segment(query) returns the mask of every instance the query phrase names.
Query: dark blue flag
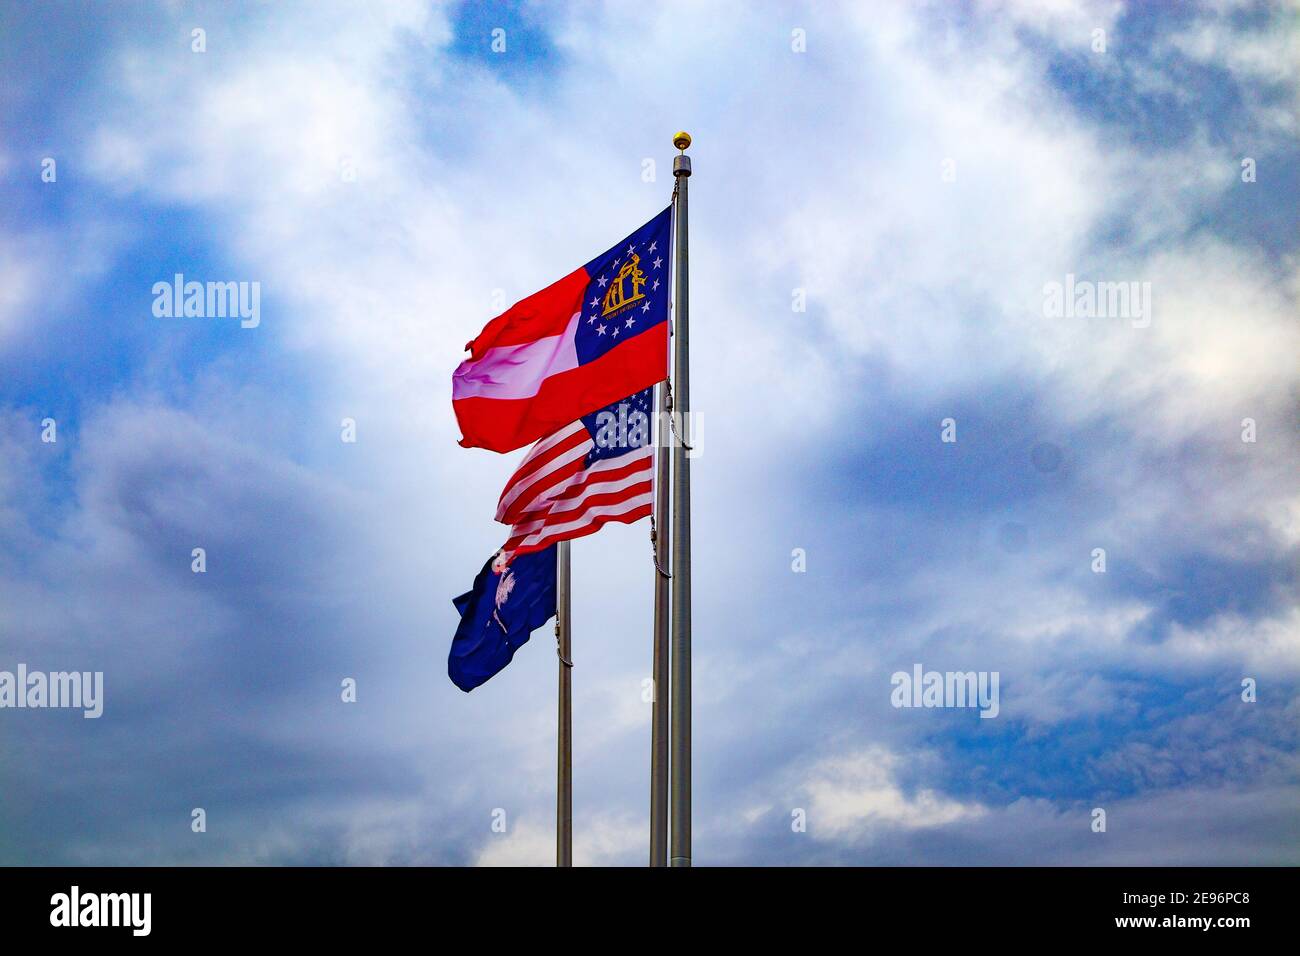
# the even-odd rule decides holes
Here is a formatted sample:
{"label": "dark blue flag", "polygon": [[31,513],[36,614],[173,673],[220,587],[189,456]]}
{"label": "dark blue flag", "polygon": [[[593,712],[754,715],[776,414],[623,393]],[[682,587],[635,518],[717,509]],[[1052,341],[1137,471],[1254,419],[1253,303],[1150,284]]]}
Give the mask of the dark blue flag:
{"label": "dark blue flag", "polygon": [[452,600],[462,618],[452,642],[448,662],[448,675],[458,687],[467,692],[485,682],[509,664],[517,648],[527,642],[532,632],[556,614],[556,545],[543,550],[515,557],[501,574],[494,570],[495,554],[477,575],[472,590]]}

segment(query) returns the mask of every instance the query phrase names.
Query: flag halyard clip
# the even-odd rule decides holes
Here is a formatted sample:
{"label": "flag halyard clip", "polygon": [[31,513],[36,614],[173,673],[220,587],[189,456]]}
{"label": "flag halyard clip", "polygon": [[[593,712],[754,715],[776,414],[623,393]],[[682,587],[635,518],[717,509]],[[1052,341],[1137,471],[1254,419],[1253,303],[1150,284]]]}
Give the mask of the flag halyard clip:
{"label": "flag halyard clip", "polygon": [[686,442],[678,431],[675,410],[675,404],[672,387],[670,378],[663,380],[667,390],[667,404],[669,415],[669,421],[670,429],[674,437],[686,451],[694,451],[693,446]]}
{"label": "flag halyard clip", "polygon": [[664,570],[658,561],[657,552],[657,533],[654,515],[650,515],[650,537],[652,561],[658,574],[667,579],[672,579],[671,573]]}
{"label": "flag halyard clip", "polygon": [[569,668],[573,668],[573,662],[565,658],[560,651],[560,623],[557,616],[554,629],[556,640],[556,651],[557,657],[563,665]]}

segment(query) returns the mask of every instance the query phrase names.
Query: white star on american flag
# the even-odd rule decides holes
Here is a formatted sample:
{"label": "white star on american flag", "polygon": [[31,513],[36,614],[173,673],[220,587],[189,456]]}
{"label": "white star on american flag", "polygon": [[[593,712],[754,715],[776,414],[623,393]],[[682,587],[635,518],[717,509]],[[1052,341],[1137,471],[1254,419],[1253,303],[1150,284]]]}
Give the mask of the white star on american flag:
{"label": "white star on american flag", "polygon": [[653,253],[656,251],[657,243],[653,241],[648,248],[648,252]]}
{"label": "white star on american flag", "polygon": [[635,318],[627,318],[625,325],[629,328],[633,326],[635,322]]}
{"label": "white star on american flag", "polygon": [[608,280],[602,275],[598,280],[598,285],[603,289],[606,285]]}
{"label": "white star on american flag", "polygon": [[597,330],[598,334],[603,335],[605,334],[606,328],[605,324],[600,324],[602,325],[597,326]]}
{"label": "white star on american flag", "polygon": [[594,297],[593,298],[590,303],[590,304],[594,309],[598,304],[598,299]]}
{"label": "white star on american flag", "polygon": [[657,289],[659,285],[659,280],[657,279],[656,278],[652,287],[652,291],[657,291]]}
{"label": "white star on american flag", "polygon": [[650,303],[647,301],[642,308],[643,313],[649,311],[650,307]]}
{"label": "white star on american flag", "polygon": [[657,256],[653,263],[655,268],[659,268],[661,264],[662,259]]}

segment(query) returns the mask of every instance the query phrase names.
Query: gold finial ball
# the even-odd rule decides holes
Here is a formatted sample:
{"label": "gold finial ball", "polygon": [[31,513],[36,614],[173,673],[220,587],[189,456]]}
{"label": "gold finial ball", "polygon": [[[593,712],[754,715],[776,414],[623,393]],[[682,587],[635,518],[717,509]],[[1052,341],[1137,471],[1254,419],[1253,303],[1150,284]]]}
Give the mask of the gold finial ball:
{"label": "gold finial ball", "polygon": [[692,140],[690,135],[684,131],[678,131],[673,138],[673,143],[676,148],[683,151],[687,149],[691,144]]}

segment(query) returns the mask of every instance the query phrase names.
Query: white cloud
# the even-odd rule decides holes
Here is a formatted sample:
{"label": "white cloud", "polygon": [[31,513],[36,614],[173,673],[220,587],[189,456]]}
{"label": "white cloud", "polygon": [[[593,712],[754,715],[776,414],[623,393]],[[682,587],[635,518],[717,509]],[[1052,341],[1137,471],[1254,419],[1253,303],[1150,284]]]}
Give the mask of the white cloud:
{"label": "white cloud", "polygon": [[[411,417],[441,442],[451,433],[445,414],[448,375],[498,287],[515,299],[583,260],[611,236],[607,223],[638,223],[655,204],[639,177],[641,155],[662,155],[664,143],[550,135],[587,109],[591,88],[620,103],[674,75],[696,125],[695,308],[700,404],[744,390],[768,426],[784,433],[829,422],[846,398],[830,386],[866,356],[879,360],[919,398],[969,389],[998,376],[1060,373],[1059,410],[1075,417],[1140,408],[1157,411],[1165,436],[1196,428],[1226,389],[1273,387],[1237,372],[1235,343],[1278,362],[1294,345],[1294,330],[1277,319],[1290,305],[1243,256],[1207,242],[1150,259],[1143,248],[1180,232],[1209,197],[1229,186],[1233,175],[1204,144],[1152,155],[1118,145],[1066,109],[1012,29],[1017,24],[1055,36],[1115,21],[1117,3],[1003,4],[974,36],[935,48],[932,22],[903,5],[871,6],[809,18],[813,47],[802,58],[787,51],[785,22],[684,6],[645,11],[616,5],[570,17],[554,30],[568,61],[541,98],[512,91],[481,66],[454,70],[444,63],[450,29],[441,15],[405,5],[355,21],[328,13],[286,12],[278,28],[232,35],[241,55],[195,68],[193,56],[156,58],[137,50],[119,61],[123,97],[96,127],[90,164],[106,185],[144,190],[170,202],[197,203],[218,223],[235,256],[287,305],[273,320],[292,342],[330,365],[360,403]],[[1042,318],[1042,284],[1091,267],[1115,278],[1153,281],[1164,320],[1144,339],[1133,329]],[[741,87],[743,110],[723,110],[707,94],[757,51],[784,78],[784,89]],[[1144,233],[1093,262],[1087,249],[1099,224],[1128,207]],[[439,141],[424,124],[454,122],[442,98],[459,99],[493,118],[454,142]],[[437,100],[412,101],[393,77],[418,66]],[[586,186],[557,202],[556,177],[577,170]],[[743,230],[716,211],[753,196]],[[652,101],[643,129],[672,128],[667,108]],[[790,286],[807,287],[811,313],[790,313]],[[418,36],[431,57],[405,58],[401,40]],[[285,34],[311,34],[314,43],[283,50]],[[357,182],[340,181],[339,163],[356,162]],[[955,161],[956,183],[941,182],[941,163]],[[1207,269],[1225,296],[1205,299]],[[803,332],[828,335],[832,350],[816,346]],[[173,102],[176,122],[153,122]],[[833,81],[835,106],[818,101]]]}
{"label": "white cloud", "polygon": [[14,241],[8,236],[0,235],[0,343],[21,321],[24,313],[31,309],[39,299],[39,285],[36,268],[30,254],[20,257]]}
{"label": "white cloud", "polygon": [[1300,61],[1300,34],[1288,20],[1294,11],[1287,12],[1283,3],[1274,7],[1278,18],[1261,28],[1237,28],[1223,11],[1204,10],[1188,28],[1169,37],[1168,44],[1194,60],[1220,65],[1247,81],[1258,81],[1295,88],[1298,80],[1297,65]]}
{"label": "white cloud", "polygon": [[[1280,3],[1254,6],[1254,22],[1242,27],[1231,17],[1248,5],[1237,0],[1218,0],[1205,4],[1187,27],[1157,45],[1157,52],[1163,56],[1174,51],[1199,64],[1217,67],[1227,71],[1236,83],[1236,92],[1245,101],[1246,128],[1239,130],[1236,138],[1248,155],[1277,145],[1293,147],[1297,129],[1297,112],[1300,107],[1300,30],[1295,29],[1295,5]],[[1269,94],[1280,90],[1290,101],[1277,103]],[[1268,15],[1263,23],[1257,22],[1260,12]]]}
{"label": "white cloud", "polygon": [[881,747],[871,747],[861,751],[825,758],[810,769],[802,789],[808,800],[808,833],[818,840],[868,840],[878,831],[899,828],[907,830],[944,826],[982,816],[987,810],[978,804],[949,799],[930,789],[919,789],[912,793],[904,792],[895,779],[902,757]]}
{"label": "white cloud", "polygon": [[1255,675],[1266,675],[1273,679],[1289,680],[1300,674],[1300,608],[1287,607],[1275,615],[1256,620],[1247,619],[1239,614],[1218,615],[1201,627],[1189,627],[1174,623],[1165,651],[1187,661],[1241,662],[1244,668]]}
{"label": "white cloud", "polygon": [[[574,866],[644,865],[644,860],[635,858],[639,850],[648,857],[648,840],[645,822],[606,815],[594,815],[581,818],[575,826],[573,849]],[[537,823],[531,820],[520,820],[506,833],[487,837],[474,859],[477,866],[554,866],[556,855],[555,835],[553,822]]]}

